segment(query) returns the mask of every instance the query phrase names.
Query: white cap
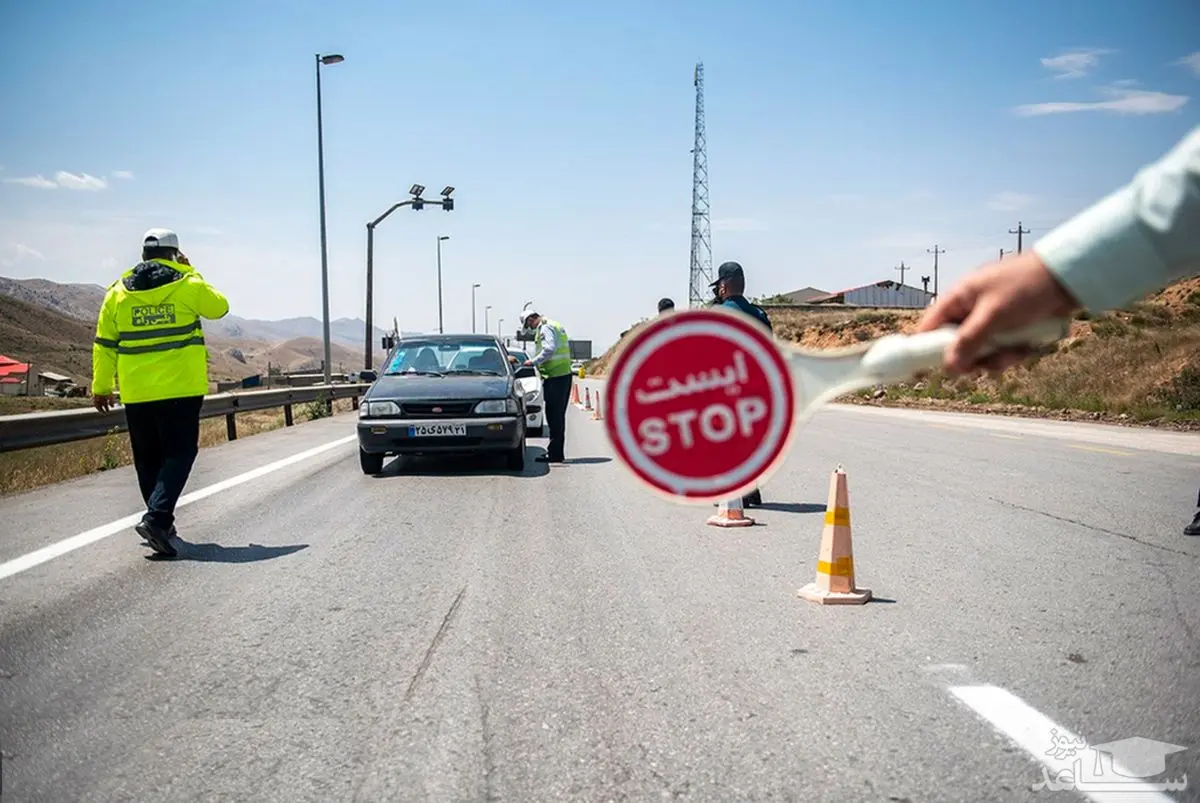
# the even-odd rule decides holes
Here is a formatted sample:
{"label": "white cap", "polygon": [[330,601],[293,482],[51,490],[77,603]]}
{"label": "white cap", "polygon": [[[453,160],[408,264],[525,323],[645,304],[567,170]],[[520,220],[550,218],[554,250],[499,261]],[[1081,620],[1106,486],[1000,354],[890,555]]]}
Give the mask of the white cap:
{"label": "white cap", "polygon": [[518,321],[523,327],[526,320],[529,316],[538,314],[532,304],[532,302],[527,302],[518,316]]}
{"label": "white cap", "polygon": [[178,238],[175,232],[164,228],[155,228],[147,231],[144,236],[143,247],[163,247],[179,249],[179,245]]}

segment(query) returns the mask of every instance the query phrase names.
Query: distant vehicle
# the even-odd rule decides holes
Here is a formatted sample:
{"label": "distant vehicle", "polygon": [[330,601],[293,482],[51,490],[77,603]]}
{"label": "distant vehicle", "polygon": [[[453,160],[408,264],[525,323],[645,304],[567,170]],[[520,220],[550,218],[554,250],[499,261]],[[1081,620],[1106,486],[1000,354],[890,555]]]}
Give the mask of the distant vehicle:
{"label": "distant vehicle", "polygon": [[527,429],[526,416],[541,409],[540,399],[527,398],[522,381],[537,371],[512,365],[497,338],[478,334],[411,335],[396,340],[380,376],[364,371],[364,379],[373,382],[360,401],[357,433],[360,449],[360,467],[365,474],[379,474],[387,456],[503,453],[509,470],[524,470]]}
{"label": "distant vehicle", "polygon": [[572,372],[577,373],[584,365],[586,361],[580,360],[573,360],[571,364]]}
{"label": "distant vehicle", "polygon": [[[542,380],[540,374],[534,369],[526,369],[532,370],[532,374],[523,374],[519,380],[526,395],[527,402],[535,406],[536,410],[527,414],[526,419],[529,437],[543,437],[545,415],[542,397]],[[524,352],[509,349],[508,354],[516,359],[518,366],[530,357]]]}

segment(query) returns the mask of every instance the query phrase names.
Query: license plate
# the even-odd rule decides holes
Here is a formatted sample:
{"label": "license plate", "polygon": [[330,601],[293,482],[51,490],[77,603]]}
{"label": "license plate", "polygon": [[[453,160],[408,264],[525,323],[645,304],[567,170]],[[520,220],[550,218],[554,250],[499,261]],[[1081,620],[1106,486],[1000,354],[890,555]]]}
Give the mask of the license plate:
{"label": "license plate", "polygon": [[409,426],[408,431],[409,437],[463,437],[467,435],[466,425],[458,424],[430,423]]}

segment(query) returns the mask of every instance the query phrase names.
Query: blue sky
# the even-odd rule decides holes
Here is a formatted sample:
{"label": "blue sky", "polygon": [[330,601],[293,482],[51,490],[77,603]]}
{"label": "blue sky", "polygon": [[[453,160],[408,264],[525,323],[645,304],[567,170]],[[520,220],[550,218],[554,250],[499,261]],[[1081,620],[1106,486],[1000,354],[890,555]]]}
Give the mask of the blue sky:
{"label": "blue sky", "polygon": [[446,327],[470,329],[470,285],[478,281],[479,327],[487,304],[509,331],[526,299],[601,349],[666,295],[686,305],[690,231],[693,65],[705,62],[714,263],[737,258],[746,268],[751,296],[813,286],[831,290],[894,277],[903,259],[910,284],[931,273],[930,247],[943,247],[941,287],[1014,245],[1016,222],[1033,230],[1026,243],[1116,187],[1200,121],[1200,8],[1193,0],[1016,2],[871,0],[719,3],[385,2],[67,2],[0,5],[0,68],[5,125],[0,126],[0,275],[107,284],[136,259],[141,233],[150,226],[174,227],[197,269],[226,292],[237,315],[264,318],[321,314],[313,54],[336,51],[347,59],[323,71],[332,316],[363,317],[365,225],[419,181],[431,196],[446,183],[457,187],[455,212],[399,210],[376,235],[376,317],[413,331],[437,328],[435,241],[442,233]]}

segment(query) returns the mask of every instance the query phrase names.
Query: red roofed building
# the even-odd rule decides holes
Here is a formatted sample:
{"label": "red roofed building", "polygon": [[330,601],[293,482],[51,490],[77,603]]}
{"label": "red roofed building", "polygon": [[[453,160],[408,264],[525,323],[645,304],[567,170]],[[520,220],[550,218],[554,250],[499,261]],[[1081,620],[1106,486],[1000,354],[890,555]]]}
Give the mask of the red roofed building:
{"label": "red roofed building", "polygon": [[0,355],[0,393],[7,395],[19,395],[25,393],[28,386],[28,375],[30,368],[29,364],[20,362],[7,356]]}

